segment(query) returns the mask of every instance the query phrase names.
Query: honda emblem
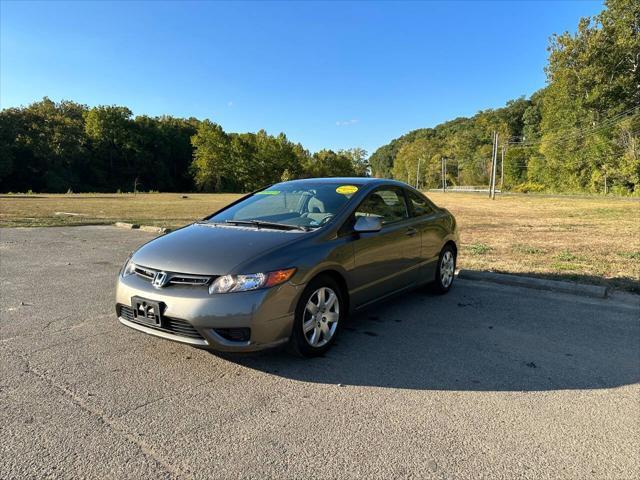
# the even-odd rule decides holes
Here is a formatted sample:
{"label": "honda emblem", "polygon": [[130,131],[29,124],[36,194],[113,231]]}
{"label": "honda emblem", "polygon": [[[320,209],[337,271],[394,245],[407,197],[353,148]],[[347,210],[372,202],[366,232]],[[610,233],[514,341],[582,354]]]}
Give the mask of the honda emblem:
{"label": "honda emblem", "polygon": [[153,287],[157,288],[161,288],[166,285],[168,278],[167,273],[162,271],[158,272],[156,272],[152,281],[152,283]]}

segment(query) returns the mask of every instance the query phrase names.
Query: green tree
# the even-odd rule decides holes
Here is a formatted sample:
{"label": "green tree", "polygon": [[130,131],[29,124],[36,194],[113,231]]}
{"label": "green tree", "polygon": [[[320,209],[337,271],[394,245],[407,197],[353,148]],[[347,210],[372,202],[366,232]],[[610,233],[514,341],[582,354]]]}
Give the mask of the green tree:
{"label": "green tree", "polygon": [[[606,9],[597,17],[580,19],[577,34],[566,33],[552,36],[547,74],[549,82],[542,104],[540,149],[547,163],[545,183],[558,190],[582,190],[601,191],[604,187],[601,177],[616,170],[616,165],[624,155],[624,150],[616,139],[616,128],[626,115],[637,116],[640,102],[640,3],[632,0],[608,0]],[[635,189],[637,184],[632,174],[626,177],[616,174],[616,183]]]}
{"label": "green tree", "polygon": [[440,164],[442,155],[439,152],[438,144],[431,138],[419,138],[412,142],[405,144],[399,151],[392,171],[394,178],[402,180],[414,185],[418,182],[418,187],[432,188],[438,186],[441,181],[441,177]]}
{"label": "green tree", "polygon": [[352,158],[348,155],[343,153],[337,153],[331,150],[322,150],[313,154],[306,166],[306,172],[309,177],[347,177],[356,175],[352,162]]}
{"label": "green tree", "polygon": [[194,159],[192,165],[192,170],[194,177],[195,183],[199,190],[208,191],[222,191],[225,186],[225,181],[231,177],[232,171],[232,166],[229,161],[230,157],[230,141],[228,136],[220,126],[206,119],[199,125],[195,135],[192,138],[192,144],[194,148]]}
{"label": "green tree", "polygon": [[368,160],[368,155],[366,150],[360,147],[356,147],[351,149],[341,150],[337,153],[350,157],[353,169],[355,176],[368,176],[370,169],[370,164]]}
{"label": "green tree", "polygon": [[136,170],[133,167],[131,151],[133,146],[134,136],[134,124],[131,118],[132,112],[127,107],[115,106],[98,106],[85,113],[85,131],[90,142],[89,147],[93,154],[94,163],[92,169],[96,176],[97,181],[113,189],[133,185]]}

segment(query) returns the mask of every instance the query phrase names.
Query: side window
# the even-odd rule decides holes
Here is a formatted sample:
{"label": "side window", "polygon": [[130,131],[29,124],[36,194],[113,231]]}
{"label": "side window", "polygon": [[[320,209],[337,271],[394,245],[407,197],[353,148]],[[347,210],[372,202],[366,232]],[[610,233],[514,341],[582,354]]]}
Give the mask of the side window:
{"label": "side window", "polygon": [[426,199],[412,191],[406,189],[407,196],[409,200],[410,206],[412,207],[413,215],[417,217],[431,214],[433,211],[432,207],[429,204]]}
{"label": "side window", "polygon": [[355,217],[364,216],[376,216],[381,217],[383,225],[408,218],[407,207],[402,193],[398,188],[379,189],[371,194],[359,205],[355,212]]}

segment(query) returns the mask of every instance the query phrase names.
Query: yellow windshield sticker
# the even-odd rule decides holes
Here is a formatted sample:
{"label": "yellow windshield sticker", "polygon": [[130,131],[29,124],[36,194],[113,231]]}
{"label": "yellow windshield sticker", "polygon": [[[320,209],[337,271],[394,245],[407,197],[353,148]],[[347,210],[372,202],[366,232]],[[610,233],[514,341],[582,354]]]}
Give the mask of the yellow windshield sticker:
{"label": "yellow windshield sticker", "polygon": [[353,185],[343,185],[336,188],[336,192],[343,195],[349,195],[354,193],[358,191],[358,187],[357,187]]}
{"label": "yellow windshield sticker", "polygon": [[276,195],[280,193],[280,191],[274,190],[264,190],[259,192],[255,193],[258,195]]}

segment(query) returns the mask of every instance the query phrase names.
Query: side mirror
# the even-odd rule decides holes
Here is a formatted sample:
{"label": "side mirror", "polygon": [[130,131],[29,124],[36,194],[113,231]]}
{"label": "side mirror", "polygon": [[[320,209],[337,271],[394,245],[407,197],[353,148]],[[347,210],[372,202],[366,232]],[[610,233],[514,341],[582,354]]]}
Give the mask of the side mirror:
{"label": "side mirror", "polygon": [[382,225],[381,218],[377,216],[359,216],[354,226],[354,231],[358,233],[377,232],[382,229]]}

